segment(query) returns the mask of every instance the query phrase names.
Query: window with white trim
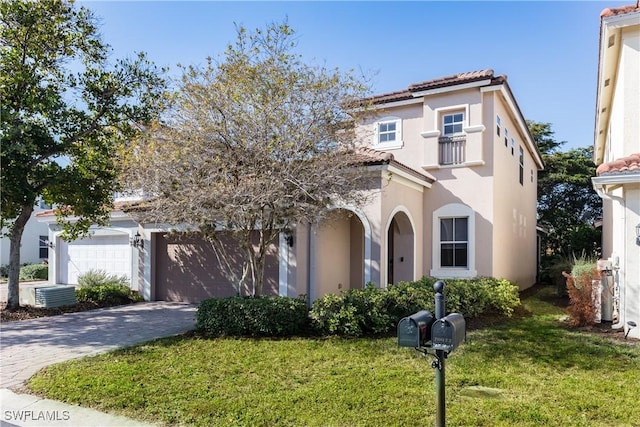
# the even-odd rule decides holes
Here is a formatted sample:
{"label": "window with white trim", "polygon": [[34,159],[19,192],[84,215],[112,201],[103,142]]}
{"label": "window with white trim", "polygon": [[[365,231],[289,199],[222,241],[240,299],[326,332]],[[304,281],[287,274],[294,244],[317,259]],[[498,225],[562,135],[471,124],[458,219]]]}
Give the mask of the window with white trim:
{"label": "window with white trim", "polygon": [[453,203],[441,207],[433,212],[432,267],[429,274],[434,277],[474,277],[478,274],[475,269],[475,219],[473,210],[465,205]]}
{"label": "window with white trim", "polygon": [[519,148],[519,182],[522,186],[523,185],[524,179],[524,151],[521,145]]}
{"label": "window with white trim", "polygon": [[505,127],[504,138],[505,147],[508,147],[508,131]]}
{"label": "window with white trim", "polygon": [[394,117],[388,117],[376,122],[375,127],[374,146],[381,148],[398,148],[402,147],[402,122],[400,118]]}
{"label": "window with white trim", "polygon": [[49,249],[48,240],[48,236],[44,235],[40,235],[39,238],[39,258],[42,259],[47,259],[49,254],[48,253]]}
{"label": "window with white trim", "polygon": [[500,136],[500,134],[501,120],[499,116],[496,116],[496,130],[497,136]]}
{"label": "window with white trim", "polygon": [[450,136],[459,134],[463,133],[464,117],[464,113],[460,112],[461,113],[447,114],[443,115],[443,123],[442,134],[446,136]]}
{"label": "window with white trim", "polygon": [[454,217],[452,218],[440,218],[440,268],[468,268],[468,217]]}
{"label": "window with white trim", "polygon": [[466,136],[463,131],[464,121],[464,112],[454,112],[456,113],[442,114],[442,121],[441,136],[439,139],[439,165],[457,165],[464,164],[465,160],[465,154]]}

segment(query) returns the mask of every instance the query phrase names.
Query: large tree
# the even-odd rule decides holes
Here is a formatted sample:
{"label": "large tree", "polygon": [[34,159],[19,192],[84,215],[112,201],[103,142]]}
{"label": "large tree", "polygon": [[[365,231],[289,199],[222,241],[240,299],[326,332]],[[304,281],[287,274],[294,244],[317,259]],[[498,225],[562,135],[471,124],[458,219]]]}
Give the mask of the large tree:
{"label": "large tree", "polygon": [[[283,232],[289,231],[301,222],[316,222],[333,206],[343,203],[359,203],[365,192],[354,191],[364,186],[361,172],[354,157],[355,123],[367,110],[366,105],[351,102],[368,94],[368,87],[352,73],[306,64],[295,50],[294,32],[285,22],[251,32],[238,27],[237,40],[216,60],[209,58],[204,67],[183,67],[183,75],[174,95],[174,102],[164,120],[131,146],[130,166],[124,180],[136,191],[141,190],[151,198],[132,212],[143,223],[185,224],[188,230],[196,231],[210,241],[219,261],[238,292],[262,295],[265,260],[271,243]],[[234,247],[241,249],[241,262]]]}
{"label": "large tree", "polygon": [[[0,65],[1,135],[2,141],[1,164],[1,224],[10,238],[10,255],[7,309],[19,306],[18,290],[21,239],[25,225],[30,218],[38,197],[42,196],[47,203],[60,206],[59,217],[68,239],[82,235],[92,223],[106,223],[114,195],[118,187],[118,163],[116,154],[124,143],[139,133],[141,126],[154,118],[159,110],[164,81],[159,70],[141,54],[130,60],[121,60],[113,64],[108,63],[109,46],[101,40],[94,15],[86,7],[75,8],[72,2],[56,0],[6,0],[0,4],[2,29]],[[77,217],[73,222],[66,220],[67,215]]]}
{"label": "large tree", "polygon": [[564,256],[599,256],[600,234],[593,224],[602,217],[602,203],[592,186],[591,179],[595,173],[595,167],[593,163],[593,150],[591,146],[583,148],[575,148],[565,152],[559,149],[566,143],[556,141],[550,123],[528,122],[529,128],[541,152],[546,168],[538,174],[538,222],[547,232],[543,239],[544,247]]}

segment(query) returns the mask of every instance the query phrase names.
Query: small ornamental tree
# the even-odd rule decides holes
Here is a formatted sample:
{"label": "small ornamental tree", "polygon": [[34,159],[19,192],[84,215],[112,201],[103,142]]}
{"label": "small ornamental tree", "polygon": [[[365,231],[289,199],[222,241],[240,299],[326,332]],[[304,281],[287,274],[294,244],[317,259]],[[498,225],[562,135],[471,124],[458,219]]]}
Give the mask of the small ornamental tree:
{"label": "small ornamental tree", "polygon": [[[1,140],[1,207],[0,224],[10,239],[10,261],[8,271],[8,308],[19,307],[18,289],[20,268],[20,247],[23,230],[32,213],[38,197],[42,196],[46,203],[65,207],[58,211],[58,221],[63,224],[66,237],[73,238],[83,234],[92,223],[105,223],[112,205],[113,192],[118,189],[118,165],[117,154],[127,140],[139,133],[140,127],[158,115],[165,84],[160,71],[141,54],[131,60],[121,60],[112,65],[107,62],[109,47],[101,40],[94,15],[85,7],[75,8],[71,2],[59,0],[6,0],[0,3],[0,19],[2,24],[0,64]],[[73,223],[65,220],[65,216],[77,217]]]}
{"label": "small ornamental tree", "polygon": [[[295,51],[294,31],[284,22],[250,33],[239,27],[236,43],[229,46],[219,61],[209,58],[203,68],[185,67],[165,121],[154,126],[130,147],[129,160],[134,167],[126,168],[126,181],[135,192],[141,190],[152,198],[130,211],[139,221],[170,224],[186,224],[189,230],[198,232],[211,242],[219,261],[239,293],[262,294],[264,268],[269,246],[283,230],[291,230],[297,223],[318,221],[334,203],[361,204],[367,192],[355,191],[364,188],[365,176],[354,151],[355,124],[367,111],[366,105],[351,103],[368,95],[368,87],[352,74],[305,64]],[[240,248],[242,263],[233,260]],[[232,248],[228,245],[230,236],[237,246]],[[242,264],[242,269],[235,270],[232,266]]]}

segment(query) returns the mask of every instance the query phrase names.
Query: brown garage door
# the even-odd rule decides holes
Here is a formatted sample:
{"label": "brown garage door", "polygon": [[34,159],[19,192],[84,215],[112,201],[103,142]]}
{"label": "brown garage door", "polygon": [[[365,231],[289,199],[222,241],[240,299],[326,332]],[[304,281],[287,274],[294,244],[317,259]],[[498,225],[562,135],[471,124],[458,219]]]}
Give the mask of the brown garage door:
{"label": "brown garage door", "polygon": [[[155,299],[158,300],[196,303],[208,298],[230,296],[238,294],[231,281],[220,267],[218,261],[210,243],[197,236],[172,234],[154,233],[155,262]],[[278,295],[278,276],[279,270],[277,245],[271,245],[265,267],[264,294],[269,295]],[[243,294],[249,293],[244,289]]]}

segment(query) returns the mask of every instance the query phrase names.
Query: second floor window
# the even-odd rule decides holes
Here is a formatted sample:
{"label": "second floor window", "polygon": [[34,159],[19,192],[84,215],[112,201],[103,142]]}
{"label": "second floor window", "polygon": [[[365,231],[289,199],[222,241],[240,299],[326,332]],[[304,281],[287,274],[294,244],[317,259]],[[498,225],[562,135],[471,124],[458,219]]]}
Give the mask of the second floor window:
{"label": "second floor window", "polygon": [[381,143],[393,142],[396,141],[397,126],[397,122],[386,122],[378,124],[378,142]]}
{"label": "second floor window", "polygon": [[442,135],[449,136],[463,133],[463,129],[464,113],[456,113],[454,114],[448,114],[443,116],[443,124]]}
{"label": "second floor window", "polygon": [[375,132],[374,145],[379,146],[382,148],[400,148],[402,145],[402,123],[400,118],[394,117],[390,117],[381,120],[376,123]]}
{"label": "second floor window", "polygon": [[521,145],[519,148],[519,182],[522,186],[523,185],[524,177],[524,151]]}
{"label": "second floor window", "polygon": [[443,125],[442,130],[442,135],[439,140],[439,165],[458,165],[465,162],[465,149],[466,137],[463,131],[464,113],[460,113],[448,114],[444,115],[442,121]]}

